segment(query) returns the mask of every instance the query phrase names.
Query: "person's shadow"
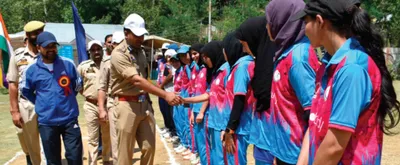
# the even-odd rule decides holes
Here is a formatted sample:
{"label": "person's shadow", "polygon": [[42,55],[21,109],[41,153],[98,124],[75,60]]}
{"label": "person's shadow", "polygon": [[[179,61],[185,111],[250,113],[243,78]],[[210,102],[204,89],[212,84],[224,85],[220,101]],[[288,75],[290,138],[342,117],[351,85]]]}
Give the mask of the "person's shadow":
{"label": "person's shadow", "polygon": [[[62,159],[62,165],[68,165],[68,161],[66,159]],[[133,159],[132,160],[133,164],[134,164],[139,161],[140,161],[140,158],[135,158]],[[141,151],[139,148],[134,148],[134,153],[136,154]],[[98,160],[98,164],[103,164],[102,161],[103,160]],[[83,160],[84,162],[88,160],[87,159],[86,157],[83,157]]]}

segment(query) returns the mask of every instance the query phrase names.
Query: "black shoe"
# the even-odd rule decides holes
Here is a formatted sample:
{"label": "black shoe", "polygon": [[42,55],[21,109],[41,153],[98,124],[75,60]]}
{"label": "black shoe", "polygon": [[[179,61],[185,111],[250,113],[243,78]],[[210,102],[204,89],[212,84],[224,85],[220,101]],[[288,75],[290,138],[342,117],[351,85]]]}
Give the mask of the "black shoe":
{"label": "black shoe", "polygon": [[32,165],[32,163],[29,155],[26,155],[26,157],[27,165]]}

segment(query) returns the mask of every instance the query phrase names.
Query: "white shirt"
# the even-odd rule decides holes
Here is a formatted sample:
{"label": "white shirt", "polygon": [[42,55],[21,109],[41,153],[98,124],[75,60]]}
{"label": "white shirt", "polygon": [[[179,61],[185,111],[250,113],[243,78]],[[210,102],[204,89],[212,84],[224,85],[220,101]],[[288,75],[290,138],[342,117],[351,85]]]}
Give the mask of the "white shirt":
{"label": "white shirt", "polygon": [[44,63],[42,64],[46,65],[50,72],[53,72],[54,68],[54,64],[52,63],[48,64]]}

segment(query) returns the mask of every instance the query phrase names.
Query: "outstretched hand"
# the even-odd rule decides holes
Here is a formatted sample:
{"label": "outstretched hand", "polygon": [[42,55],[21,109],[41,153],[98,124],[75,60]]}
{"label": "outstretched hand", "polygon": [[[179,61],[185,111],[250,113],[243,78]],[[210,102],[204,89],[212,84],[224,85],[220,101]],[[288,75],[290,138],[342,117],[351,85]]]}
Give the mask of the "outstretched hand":
{"label": "outstretched hand", "polygon": [[169,104],[173,106],[174,105],[182,104],[183,103],[183,99],[178,95],[177,95],[173,92],[168,92],[165,97],[165,99],[168,103]]}

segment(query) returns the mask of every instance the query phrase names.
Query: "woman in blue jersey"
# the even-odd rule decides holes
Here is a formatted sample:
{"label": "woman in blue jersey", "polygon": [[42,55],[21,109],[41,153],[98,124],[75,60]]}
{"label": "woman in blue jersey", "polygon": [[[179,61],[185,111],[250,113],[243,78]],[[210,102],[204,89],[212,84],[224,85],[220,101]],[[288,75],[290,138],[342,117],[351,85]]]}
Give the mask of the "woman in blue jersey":
{"label": "woman in blue jersey", "polygon": [[360,0],[336,0],[334,1],[312,1],[307,4],[304,10],[298,13],[294,19],[302,18],[306,21],[305,32],[310,39],[312,45],[316,47],[323,46],[327,51],[322,60],[322,65],[317,74],[317,86],[311,109],[309,124],[309,139],[305,137],[299,164],[349,165],[354,164],[381,164],[383,133],[391,134],[390,129],[395,127],[400,122],[398,117],[400,104],[397,100],[390,74],[385,64],[385,57],[383,51],[384,42],[382,37],[373,27],[370,17],[366,11],[360,8]]}
{"label": "woman in blue jersey", "polygon": [[274,71],[272,84],[270,109],[261,114],[262,124],[265,131],[261,137],[260,141],[263,141],[264,145],[260,145],[256,144],[254,155],[259,164],[271,164],[263,159],[263,155],[270,153],[274,156],[278,165],[283,164],[296,164],[301,150],[303,138],[306,132],[308,125],[308,117],[315,89],[315,79],[316,71],[319,67],[319,62],[315,52],[304,32],[304,22],[301,20],[291,21],[290,16],[303,9],[306,4],[301,0],[272,0],[266,7],[267,30],[271,40],[275,42],[277,46],[277,50],[275,54]]}
{"label": "woman in blue jersey", "polygon": [[[201,51],[204,63],[207,67],[206,78],[207,92],[201,95],[192,98],[184,99],[186,102],[193,103],[204,102],[201,108],[201,113],[207,112],[209,114],[203,119],[198,117],[196,120],[197,123],[205,122],[205,131],[203,135],[205,136],[205,140],[203,144],[206,148],[206,157],[202,156],[200,151],[201,164],[223,164],[222,148],[222,144],[219,136],[216,138],[210,139],[214,133],[214,129],[208,126],[213,126],[221,123],[220,118],[220,108],[223,102],[224,98],[224,90],[228,75],[230,70],[229,65],[224,58],[222,46],[220,42],[216,41],[212,41],[205,45]],[[220,152],[220,157],[216,156],[216,153],[219,148]],[[217,129],[218,135],[221,130]],[[213,118],[209,118],[211,114]]]}
{"label": "woman in blue jersey", "polygon": [[[194,137],[197,154],[198,157],[191,161],[192,164],[196,164],[201,161],[204,165],[207,161],[207,151],[206,153],[207,148],[206,144],[205,127],[205,122],[202,120],[208,115],[205,111],[207,106],[208,106],[208,102],[203,102],[205,103],[199,102],[201,103],[192,103],[192,114],[190,120],[191,125],[193,128]],[[191,54],[194,62],[196,62],[196,66],[194,67],[198,67],[198,70],[195,79],[194,83],[191,84],[193,88],[193,93],[191,97],[199,96],[205,93],[208,87],[206,75],[207,75],[207,68],[200,57],[200,52],[204,45],[202,44],[193,44],[191,47]]]}
{"label": "woman in blue jersey", "polygon": [[[226,97],[223,110],[231,113],[227,119],[227,124],[221,134],[221,138],[224,145],[224,158],[225,164],[247,164],[247,160],[246,156],[250,132],[250,128],[253,112],[255,105],[255,99],[253,95],[253,90],[251,84],[252,79],[254,75],[254,69],[255,65],[254,60],[254,56],[241,52],[235,52],[233,53],[226,51],[227,59],[231,66],[231,72],[228,79],[225,92]],[[240,41],[232,34],[225,37],[224,42],[229,44],[224,44],[224,48],[228,48],[230,44],[240,44]]]}
{"label": "woman in blue jersey", "polygon": [[[183,44],[177,52],[179,58],[182,63],[184,64],[180,79],[181,83],[181,88],[180,95],[183,99],[184,98],[190,97],[190,79],[191,71],[190,66],[192,62],[192,59],[189,52],[190,47]],[[183,111],[178,113],[180,113],[181,131],[182,136],[181,143],[184,147],[183,147],[178,150],[175,151],[178,153],[182,153],[187,152],[191,153],[191,139],[190,130],[189,115],[190,105],[188,104],[184,104],[182,109]]]}

